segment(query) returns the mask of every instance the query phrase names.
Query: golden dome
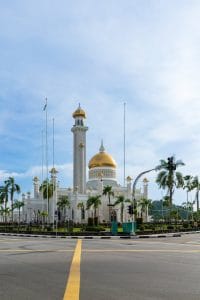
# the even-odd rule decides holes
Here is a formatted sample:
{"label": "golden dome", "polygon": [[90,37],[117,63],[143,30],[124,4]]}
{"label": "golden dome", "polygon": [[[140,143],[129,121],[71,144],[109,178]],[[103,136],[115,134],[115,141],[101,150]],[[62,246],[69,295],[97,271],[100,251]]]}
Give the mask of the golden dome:
{"label": "golden dome", "polygon": [[92,157],[88,165],[89,169],[97,167],[109,167],[116,168],[116,163],[114,159],[109,154],[104,151],[103,143],[102,143],[100,148],[100,152]]}
{"label": "golden dome", "polygon": [[48,172],[54,174],[58,173],[58,172],[54,167]]}
{"label": "golden dome", "polygon": [[79,106],[73,114],[73,116],[72,114],[73,118],[77,117],[81,117],[86,118],[86,114],[84,110],[80,107],[80,103]]}

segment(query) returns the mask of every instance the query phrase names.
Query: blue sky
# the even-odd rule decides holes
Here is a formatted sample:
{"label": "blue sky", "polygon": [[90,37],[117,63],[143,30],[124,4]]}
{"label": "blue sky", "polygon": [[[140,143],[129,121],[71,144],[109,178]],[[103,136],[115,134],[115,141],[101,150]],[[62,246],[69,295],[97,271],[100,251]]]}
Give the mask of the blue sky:
{"label": "blue sky", "polygon": [[[36,175],[41,177],[42,133],[45,122],[45,116],[42,109],[48,96],[49,134],[49,162],[52,163],[52,118],[55,118],[55,162],[59,172],[60,185],[68,187],[72,185],[72,138],[71,127],[73,123],[72,113],[80,103],[87,113],[87,124],[89,128],[87,136],[87,161],[98,152],[101,139],[103,138],[106,150],[114,157],[118,165],[118,181],[123,184],[123,102],[126,101],[126,134],[127,174],[134,178],[140,172],[158,164],[160,159],[175,154],[177,159],[182,159],[187,165],[180,170],[185,174],[199,175],[200,154],[199,133],[200,87],[199,83],[200,73],[200,24],[199,20],[200,8],[200,1],[169,0],[165,1],[148,0],[104,1],[52,1],[48,0],[38,1],[18,1],[0,1],[0,4],[0,127],[1,144],[0,151],[0,178],[1,182],[10,175],[14,175],[23,192],[32,191],[32,177]],[[154,182],[156,174],[149,174],[150,199],[160,199],[162,194]],[[185,201],[184,193],[179,192],[174,196],[177,203]]]}

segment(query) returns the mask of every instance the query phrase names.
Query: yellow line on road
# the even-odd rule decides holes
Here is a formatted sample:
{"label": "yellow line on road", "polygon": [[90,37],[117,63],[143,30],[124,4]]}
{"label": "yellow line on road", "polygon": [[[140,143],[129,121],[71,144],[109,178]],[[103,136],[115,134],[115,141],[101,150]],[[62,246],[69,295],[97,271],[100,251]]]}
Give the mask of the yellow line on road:
{"label": "yellow line on road", "polygon": [[79,300],[80,286],[80,270],[81,254],[82,240],[78,240],[77,243],[74,254],[73,259],[71,265],[69,276],[65,292],[63,300]]}

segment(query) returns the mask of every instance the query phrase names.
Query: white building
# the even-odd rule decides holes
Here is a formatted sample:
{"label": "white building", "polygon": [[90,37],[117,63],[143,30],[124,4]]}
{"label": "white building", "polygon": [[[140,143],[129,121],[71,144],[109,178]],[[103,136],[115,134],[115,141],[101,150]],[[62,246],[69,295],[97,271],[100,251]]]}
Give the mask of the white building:
{"label": "white building", "polygon": [[[99,152],[90,159],[88,165],[88,181],[86,181],[86,173],[87,169],[86,158],[86,133],[88,128],[85,124],[86,115],[80,104],[76,111],[73,113],[74,123],[71,130],[73,134],[73,188],[59,187],[57,179],[57,172],[54,167],[50,172],[51,174],[50,182],[54,184],[55,190],[52,199],[49,199],[49,209],[47,206],[47,200],[42,198],[42,195],[39,189],[41,183],[38,177],[34,177],[33,181],[34,189],[34,194],[32,198],[29,193],[27,196],[23,195],[23,200],[25,204],[23,211],[23,217],[24,221],[29,222],[37,221],[39,217],[38,212],[46,211],[49,210],[49,220],[52,222],[54,218],[54,212],[58,210],[56,204],[60,196],[67,195],[70,202],[70,209],[68,209],[65,215],[66,219],[72,220],[76,223],[87,222],[88,217],[92,217],[93,211],[92,210],[85,210],[85,219],[81,214],[81,210],[77,208],[78,203],[83,202],[85,207],[88,199],[91,196],[101,195],[101,201],[102,203],[98,210],[99,222],[109,222],[109,216],[108,197],[101,194],[105,186],[111,186],[115,196],[111,198],[112,205],[116,200],[117,196],[123,195],[125,199],[131,199],[132,195],[132,180],[130,176],[128,176],[126,186],[122,186],[118,183],[116,178],[117,168],[117,164],[110,154],[106,152],[102,140],[100,147]],[[137,189],[135,195],[137,200],[143,197],[148,198],[148,182],[145,178],[142,189]],[[110,214],[120,221],[120,207],[115,206],[110,208]],[[123,221],[127,221],[131,218],[127,212],[127,207],[129,204],[127,203],[124,209]]]}

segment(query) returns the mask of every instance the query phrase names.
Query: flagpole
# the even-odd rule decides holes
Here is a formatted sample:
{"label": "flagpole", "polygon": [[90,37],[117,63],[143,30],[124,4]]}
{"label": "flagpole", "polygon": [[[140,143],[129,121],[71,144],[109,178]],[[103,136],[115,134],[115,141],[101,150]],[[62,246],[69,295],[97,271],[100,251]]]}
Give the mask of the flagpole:
{"label": "flagpole", "polygon": [[126,166],[125,168],[126,162],[126,137],[125,132],[126,134],[125,130],[126,130],[125,124],[126,126],[126,104],[124,101],[124,186],[125,188],[125,183],[126,177],[125,179],[126,173],[125,175],[126,171]]}
{"label": "flagpole", "polygon": [[[55,193],[54,189],[55,187],[56,189],[56,185],[54,188],[54,180],[56,178],[53,178],[53,228],[54,230],[55,215]],[[52,145],[53,147],[53,171],[54,169],[54,117],[52,121],[53,121],[53,141],[52,139],[53,145]]]}
{"label": "flagpole", "polygon": [[46,101],[44,109],[46,113],[46,131],[45,129],[46,133],[46,177],[47,185],[46,183],[47,187],[47,210],[48,216],[47,218],[49,222],[49,197],[48,188],[49,182],[48,177],[49,179],[48,168],[48,113],[47,100],[47,96],[45,99]]}
{"label": "flagpole", "polygon": [[[42,129],[42,187],[43,187],[44,173],[44,132]],[[43,192],[43,188],[42,189],[42,213],[44,210],[44,203]]]}

